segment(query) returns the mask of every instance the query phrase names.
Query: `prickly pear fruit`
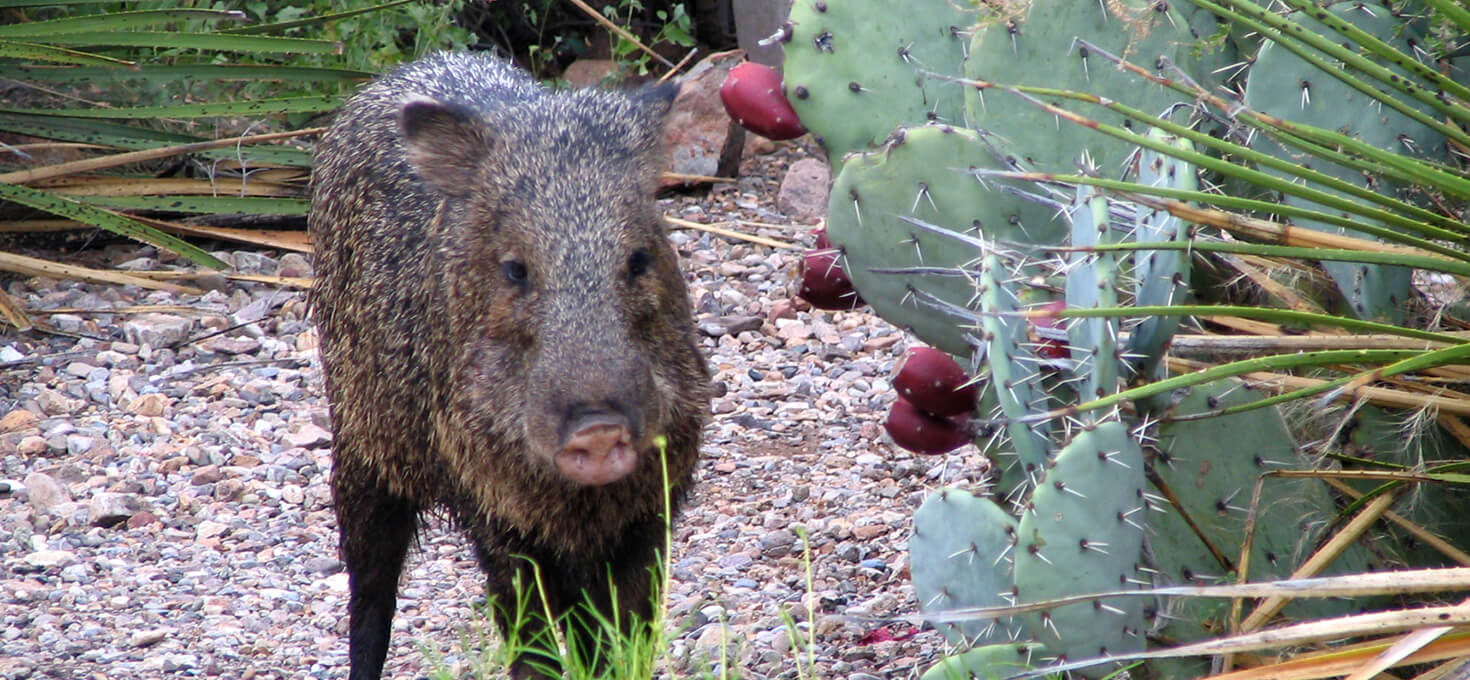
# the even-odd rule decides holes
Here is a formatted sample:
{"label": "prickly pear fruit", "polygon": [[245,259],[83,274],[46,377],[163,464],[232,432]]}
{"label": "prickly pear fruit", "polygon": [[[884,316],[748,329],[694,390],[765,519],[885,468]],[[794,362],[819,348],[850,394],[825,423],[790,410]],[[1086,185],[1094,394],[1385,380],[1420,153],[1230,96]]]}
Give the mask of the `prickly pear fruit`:
{"label": "prickly pear fruit", "polygon": [[968,413],[950,417],[942,417],[927,413],[903,398],[898,398],[891,408],[884,428],[898,445],[905,449],[922,454],[945,454],[971,441],[968,429]]}
{"label": "prickly pear fruit", "polygon": [[815,248],[820,250],[832,248],[830,240],[827,235],[826,227],[822,227],[814,232],[815,236]]}
{"label": "prickly pear fruit", "polygon": [[947,354],[939,350],[926,347],[915,347],[908,350],[900,359],[896,366],[893,384],[900,396],[921,410],[937,416],[951,416],[969,412],[974,409],[979,393],[978,385],[965,373],[964,369]]}
{"label": "prickly pear fruit", "polygon": [[849,277],[839,262],[840,252],[834,249],[822,249],[808,252],[803,261],[799,296],[811,303],[816,308],[834,310],[848,310],[864,303],[855,290]]}
{"label": "prickly pear fruit", "polygon": [[795,138],[807,133],[782,91],[781,75],[769,66],[753,62],[744,62],[732,68],[720,91],[721,100],[728,114],[747,130],[774,140],[785,140]]}

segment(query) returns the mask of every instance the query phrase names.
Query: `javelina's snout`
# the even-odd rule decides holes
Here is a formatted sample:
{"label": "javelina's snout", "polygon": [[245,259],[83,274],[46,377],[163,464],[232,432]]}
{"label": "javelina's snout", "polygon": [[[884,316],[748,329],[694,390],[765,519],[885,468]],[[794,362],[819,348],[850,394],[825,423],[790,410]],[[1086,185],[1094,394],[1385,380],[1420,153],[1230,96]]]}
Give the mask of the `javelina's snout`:
{"label": "javelina's snout", "polygon": [[572,408],[563,423],[560,448],[555,455],[556,467],[563,476],[576,483],[589,486],[599,486],[618,481],[634,471],[640,462],[636,443],[639,439],[632,420],[615,406],[597,406],[577,405]]}

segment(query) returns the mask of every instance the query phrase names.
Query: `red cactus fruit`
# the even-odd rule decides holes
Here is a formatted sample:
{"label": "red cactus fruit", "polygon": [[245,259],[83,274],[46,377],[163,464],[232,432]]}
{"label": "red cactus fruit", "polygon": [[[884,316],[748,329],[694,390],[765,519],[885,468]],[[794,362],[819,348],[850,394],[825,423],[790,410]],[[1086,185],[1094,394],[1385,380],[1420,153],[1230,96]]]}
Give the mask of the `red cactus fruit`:
{"label": "red cactus fruit", "polygon": [[795,138],[807,133],[782,91],[781,75],[770,67],[754,62],[744,62],[732,68],[720,91],[721,100],[728,114],[747,130],[773,140],[785,140]]}
{"label": "red cactus fruit", "polygon": [[815,248],[819,250],[829,249],[832,247],[829,239],[827,235],[826,228],[822,227],[814,232],[815,236]]}
{"label": "red cactus fruit", "polygon": [[908,349],[895,367],[894,386],[901,398],[909,401],[916,407],[928,413],[941,417],[962,414],[973,410],[978,398],[979,386],[972,382],[961,366],[947,354],[939,350],[926,347],[916,347]]}
{"label": "red cactus fruit", "polygon": [[[1043,305],[1039,309],[1043,316],[1031,317],[1032,330],[1029,334],[1030,340],[1036,343],[1036,354],[1042,358],[1051,359],[1060,359],[1067,358],[1070,354],[1065,341],[1055,336],[1059,333],[1066,336],[1066,328],[1057,313],[1066,308],[1065,300],[1056,300]],[[1037,331],[1041,329],[1052,331],[1044,334]]]}
{"label": "red cactus fruit", "polygon": [[850,310],[863,303],[846,273],[839,263],[840,251],[829,249],[809,251],[802,262],[800,297],[808,301],[813,307],[831,310]]}
{"label": "red cactus fruit", "polygon": [[884,427],[896,444],[907,450],[923,454],[940,454],[949,452],[969,442],[968,424],[969,414],[965,413],[952,417],[940,417],[925,412],[901,396],[892,406]]}

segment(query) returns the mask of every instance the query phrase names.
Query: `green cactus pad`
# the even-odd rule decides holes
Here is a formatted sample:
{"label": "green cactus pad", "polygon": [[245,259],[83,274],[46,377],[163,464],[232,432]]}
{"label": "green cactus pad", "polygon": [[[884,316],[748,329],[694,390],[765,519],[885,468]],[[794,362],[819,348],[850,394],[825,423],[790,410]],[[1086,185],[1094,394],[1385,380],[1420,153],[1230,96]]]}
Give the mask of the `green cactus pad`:
{"label": "green cactus pad", "polygon": [[[1287,49],[1268,41],[1259,51],[1245,90],[1245,104],[1262,113],[1347,134],[1375,147],[1406,155],[1430,154],[1433,159],[1440,158],[1446,142],[1441,134],[1387,107],[1329,75]],[[1413,284],[1409,268],[1346,262],[1323,262],[1325,268],[1349,303],[1353,316],[1401,324]],[[1329,11],[1411,55],[1410,40],[1424,40],[1398,16],[1387,11],[1364,12],[1350,3],[1331,7]],[[1366,177],[1362,172],[1317,159],[1304,160],[1301,152],[1285,148],[1264,134],[1253,137],[1253,148],[1296,163],[1309,162],[1312,169],[1383,192],[1393,192],[1401,188],[1380,177]],[[1331,37],[1337,35],[1315,20],[1297,14],[1293,19],[1309,30]],[[1333,233],[1346,233],[1342,227],[1305,219],[1295,222],[1300,226]],[[1291,195],[1282,198],[1285,204],[1322,209],[1314,204]],[[1329,189],[1333,193],[1358,203],[1365,202]],[[1353,233],[1359,238],[1375,238],[1367,234]],[[1283,172],[1267,169],[1274,174],[1285,176]]]}
{"label": "green cactus pad", "polygon": [[867,150],[882,143],[896,127],[934,121],[952,124],[962,124],[963,94],[961,85],[922,76],[923,71],[957,76],[966,45],[963,31],[973,22],[974,12],[951,0],[796,0],[790,12],[791,39],[784,44],[786,94],[803,124],[817,137],[835,171],[847,153]]}
{"label": "green cactus pad", "polygon": [[1006,282],[1007,269],[998,253],[990,252],[983,256],[976,282],[976,290],[981,312],[978,319],[989,371],[988,394],[994,394],[1001,416],[1009,421],[1005,426],[1010,446],[999,446],[991,458],[993,464],[991,478],[997,497],[1019,504],[1030,490],[1045,467],[1050,446],[1050,424],[1046,422],[1028,423],[1021,418],[1045,408],[1047,396],[1043,388],[1037,357],[1029,349],[1025,321],[1011,314],[1019,309],[1013,287]]}
{"label": "green cactus pad", "polygon": [[[1149,467],[1167,488],[1159,493],[1173,503],[1155,499],[1150,517],[1149,549],[1157,585],[1226,583],[1235,580],[1255,483],[1262,472],[1313,467],[1296,452],[1295,440],[1275,408],[1258,409],[1220,417],[1175,422],[1170,417],[1204,412],[1263,399],[1266,395],[1234,379],[1182,390],[1174,395],[1172,407],[1153,416],[1160,419],[1157,434],[1158,453]],[[1320,479],[1267,479],[1256,523],[1248,578],[1251,582],[1287,578],[1311,553],[1319,537],[1338,511]],[[1163,612],[1170,616],[1165,634],[1179,640],[1197,640],[1228,627],[1229,602],[1179,597],[1166,602]],[[1353,610],[1351,602],[1326,599],[1297,600],[1286,611],[1287,616],[1338,616]],[[1332,573],[1354,573],[1366,570],[1367,552],[1355,546],[1336,561]],[[1180,513],[1181,508],[1201,531],[1197,535]],[[1211,552],[1200,535],[1216,548]]]}
{"label": "green cactus pad", "polygon": [[[1188,97],[1119,69],[1100,55],[1091,55],[1074,41],[1081,39],[1144,68],[1153,68],[1163,56],[1207,86],[1219,80],[1210,73],[1234,59],[1214,16],[1187,2],[1158,3],[1153,0],[1118,0],[1106,3],[1065,0],[996,3],[1000,9],[980,16],[963,69],[967,78],[1003,85],[1029,85],[1099,94],[1160,116]],[[971,88],[966,91],[966,111],[971,125],[988,131],[1009,142],[1015,156],[1038,171],[1073,171],[1085,152],[1105,174],[1115,174],[1133,148],[1125,142],[1064,121],[1010,93],[991,89],[981,91]]]}
{"label": "green cactus pad", "polygon": [[1045,647],[1039,643],[1028,642],[989,645],[972,649],[943,659],[925,671],[919,680],[994,680],[1032,669],[1044,663],[1042,658],[1046,653]]}
{"label": "green cactus pad", "polygon": [[[1181,303],[1188,294],[1191,258],[1188,252],[1165,250],[1140,253],[1133,258],[1135,306],[1161,306]],[[1155,371],[1181,319],[1177,316],[1147,317],[1131,330],[1127,353],[1134,358],[1136,374],[1149,375]],[[1149,149],[1141,149],[1136,180],[1139,184],[1193,191],[1199,188],[1193,165]],[[1188,241],[1190,237],[1190,224],[1165,211],[1139,205],[1134,238],[1138,242]],[[1148,136],[1168,143],[1182,150],[1192,150],[1192,144],[1187,140],[1151,127]]]}
{"label": "green cactus pad", "polygon": [[[1142,451],[1122,422],[1110,421],[1080,433],[1056,455],[1055,462],[1033,494],[1030,506],[1021,519],[1014,568],[1018,598],[1021,603],[1128,588],[1140,578],[1136,570],[1144,540],[1144,463]],[[1133,597],[1069,605],[1023,616],[1028,630],[1053,653],[1072,660],[1143,650],[1146,628],[1142,598]]]}
{"label": "green cactus pad", "polygon": [[[970,310],[974,309],[973,271],[980,255],[975,239],[1058,242],[1063,231],[1059,224],[1027,236],[1014,220],[1012,209],[994,201],[968,169],[995,166],[993,153],[975,131],[939,125],[899,129],[881,150],[851,157],[836,178],[829,198],[828,237],[846,256],[847,272],[857,290],[879,316],[916,334],[927,343],[957,356],[970,356],[978,346]],[[953,313],[944,313],[925,301],[930,298],[942,300]],[[914,220],[955,233],[955,237],[914,225]],[[912,270],[908,273],[877,273],[874,269]]]}
{"label": "green cactus pad", "polygon": [[[1073,0],[1034,0],[994,4],[1001,9],[980,15],[964,66],[965,77],[1003,85],[1029,85],[1099,94],[1159,116],[1189,98],[1121,70],[1099,55],[1090,55],[1075,42],[1079,37],[1135,64],[1151,67],[1164,55],[1208,88],[1220,78],[1211,73],[1235,60],[1213,15],[1185,2],[1157,3],[1152,0],[1121,0],[1107,3]],[[972,87],[965,91],[968,124],[992,134],[1002,152],[1026,169],[1047,172],[1073,172],[1085,156],[1106,176],[1119,177],[1121,165],[1134,148],[1122,141],[1058,118],[1012,93],[993,88],[982,91]],[[1029,230],[1046,232],[1057,219],[1054,209],[993,191],[986,199],[1006,203]],[[1123,122],[1112,114],[1070,102],[1063,106],[1117,125]],[[1103,6],[1123,9],[1119,16]]]}
{"label": "green cactus pad", "polygon": [[[929,613],[962,608],[1001,606],[1007,604],[1003,596],[1011,588],[1011,563],[1016,534],[1016,521],[994,503],[954,487],[934,491],[915,513],[913,534],[909,542],[910,565],[915,591],[922,611]],[[1015,622],[1008,618],[1003,620],[980,620],[963,623],[941,623],[936,626],[953,645],[966,647],[1014,639]]]}
{"label": "green cactus pad", "polygon": [[[1075,318],[1068,328],[1072,358],[1078,363],[1074,372],[1078,380],[1078,394],[1085,400],[1106,396],[1116,392],[1123,364],[1119,355],[1118,336],[1119,320],[1113,317]],[[1118,308],[1119,258],[1115,252],[1076,252],[1071,255],[1065,287],[1067,307],[1073,309]],[[1124,235],[1119,225],[1113,224],[1109,217],[1108,199],[1094,188],[1085,185],[1077,187],[1077,196],[1069,210],[1072,235],[1071,246],[1086,247],[1119,243]]]}

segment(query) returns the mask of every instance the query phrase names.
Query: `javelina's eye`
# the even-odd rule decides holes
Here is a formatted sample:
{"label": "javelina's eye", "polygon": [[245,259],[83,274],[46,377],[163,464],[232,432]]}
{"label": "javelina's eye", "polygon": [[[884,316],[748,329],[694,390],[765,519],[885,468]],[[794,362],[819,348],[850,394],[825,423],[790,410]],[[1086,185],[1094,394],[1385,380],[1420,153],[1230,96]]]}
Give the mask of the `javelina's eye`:
{"label": "javelina's eye", "polygon": [[501,263],[501,269],[502,273],[509,282],[519,285],[525,285],[527,281],[529,273],[525,266],[520,262],[512,260],[508,260]]}
{"label": "javelina's eye", "polygon": [[653,255],[646,249],[640,248],[632,253],[629,258],[628,269],[628,275],[630,279],[636,278],[645,273],[653,262]]}

